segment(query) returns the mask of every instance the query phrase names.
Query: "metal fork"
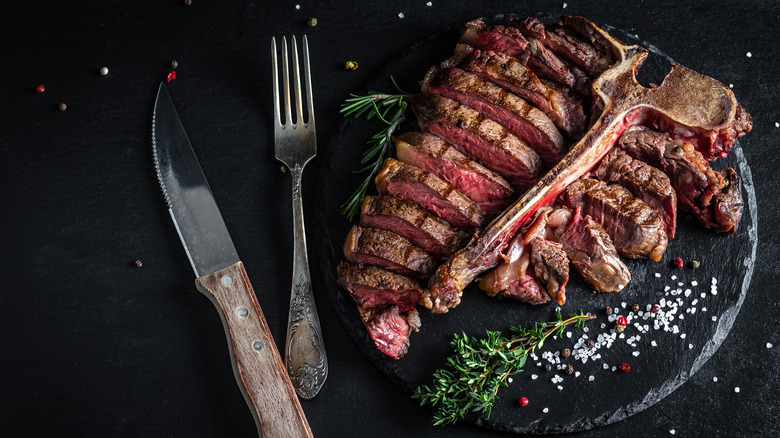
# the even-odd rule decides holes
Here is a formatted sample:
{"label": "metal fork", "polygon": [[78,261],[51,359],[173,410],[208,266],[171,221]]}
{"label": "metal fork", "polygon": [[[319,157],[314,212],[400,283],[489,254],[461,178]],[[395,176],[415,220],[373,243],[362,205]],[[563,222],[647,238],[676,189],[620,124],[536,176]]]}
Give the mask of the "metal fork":
{"label": "metal fork", "polygon": [[293,124],[290,94],[290,77],[288,63],[287,37],[282,38],[282,59],[285,120],[281,118],[276,40],[272,38],[272,54],[274,110],[275,124],[275,157],[290,169],[292,180],[292,198],[294,245],[293,275],[285,354],[285,365],[295,388],[301,398],[310,399],[318,393],[328,375],[328,363],[312,289],[307,253],[301,193],[302,168],[316,155],[316,139],[308,47],[306,35],[302,38],[303,66],[305,75],[307,110],[308,119],[304,124],[297,46],[294,35],[292,41],[292,59],[296,120]]}

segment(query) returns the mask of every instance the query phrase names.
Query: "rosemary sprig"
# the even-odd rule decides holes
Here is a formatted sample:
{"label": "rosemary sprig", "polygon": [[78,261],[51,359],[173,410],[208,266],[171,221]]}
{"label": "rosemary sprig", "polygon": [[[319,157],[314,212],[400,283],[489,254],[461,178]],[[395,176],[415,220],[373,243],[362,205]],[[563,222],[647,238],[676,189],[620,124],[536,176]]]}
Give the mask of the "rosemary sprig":
{"label": "rosemary sprig", "polygon": [[521,372],[529,354],[542,347],[546,338],[552,334],[562,336],[566,327],[573,324],[577,327],[583,327],[585,321],[595,318],[595,316],[581,312],[563,320],[559,308],[556,312],[557,320],[550,322],[537,322],[531,328],[511,327],[511,338],[504,338],[500,332],[487,331],[485,338],[470,337],[464,333],[456,334],[451,342],[454,353],[448,358],[446,367],[438,370],[433,375],[433,382],[432,386],[424,385],[416,388],[412,397],[420,401],[421,406],[428,405],[434,408],[433,425],[454,424],[465,417],[468,412],[482,412],[485,418],[489,418],[499,387],[508,386],[507,377]]}
{"label": "rosemary sprig", "polygon": [[345,202],[340,206],[340,212],[352,221],[359,211],[362,202],[375,176],[379,170],[392,145],[391,137],[402,122],[406,120],[405,114],[408,106],[408,100],[409,94],[402,90],[391,75],[390,79],[397,90],[400,94],[389,94],[370,91],[367,95],[360,95],[350,94],[351,97],[345,100],[340,111],[344,116],[359,117],[365,115],[367,121],[375,117],[386,126],[380,132],[374,135],[367,142],[368,148],[363,154],[360,164],[366,166],[352,173],[361,173],[370,171],[364,180]]}

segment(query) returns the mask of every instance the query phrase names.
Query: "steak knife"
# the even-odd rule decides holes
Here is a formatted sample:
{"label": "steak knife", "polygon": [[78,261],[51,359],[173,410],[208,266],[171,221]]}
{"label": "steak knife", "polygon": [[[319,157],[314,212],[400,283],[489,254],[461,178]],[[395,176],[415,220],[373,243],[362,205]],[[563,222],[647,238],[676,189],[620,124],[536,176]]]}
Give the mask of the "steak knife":
{"label": "steak knife", "polygon": [[260,434],[270,438],[281,437],[309,437],[313,436],[242,263],[239,258],[212,193],[165,86],[161,83],[158,90],[153,116],[152,129],[153,152],[158,178],[174,224],[196,276],[196,288],[209,298],[218,309],[227,337],[233,369],[238,385],[251,409]]}

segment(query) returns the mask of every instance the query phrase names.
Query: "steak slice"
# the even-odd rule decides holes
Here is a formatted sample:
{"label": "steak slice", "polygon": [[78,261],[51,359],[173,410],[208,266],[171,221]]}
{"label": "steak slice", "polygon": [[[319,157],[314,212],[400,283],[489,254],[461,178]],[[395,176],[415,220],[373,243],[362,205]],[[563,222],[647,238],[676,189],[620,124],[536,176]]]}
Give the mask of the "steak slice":
{"label": "steak slice", "polygon": [[445,141],[431,134],[419,132],[409,132],[395,139],[396,152],[399,160],[407,164],[413,165],[435,174],[452,185],[458,190],[480,206],[488,214],[498,214],[510,201],[514,191],[507,181],[500,176],[476,162],[468,158]]}
{"label": "steak slice", "polygon": [[346,262],[341,262],[337,268],[339,285],[347,290],[361,308],[374,308],[389,305],[396,305],[401,312],[413,309],[416,305],[422,292],[422,287],[420,283],[408,277],[389,271],[373,265],[363,265]]}
{"label": "steak slice", "polygon": [[477,286],[491,296],[501,296],[516,299],[534,305],[546,303],[550,299],[533,273],[533,268],[530,263],[530,253],[523,240],[522,235],[518,234],[510,244],[504,261],[481,277]]}
{"label": "steak slice", "polygon": [[538,153],[546,165],[550,167],[558,162],[565,153],[563,138],[554,124],[547,115],[516,95],[485,79],[457,68],[440,69],[434,66],[428,73],[422,84],[422,93],[441,95],[454,100],[483,114],[504,126]]}
{"label": "steak slice", "polygon": [[504,177],[515,188],[524,189],[532,185],[540,176],[543,170],[539,155],[501,125],[476,111],[444,97],[432,95],[413,95],[409,101],[423,129],[447,141],[463,153]]}
{"label": "steak slice", "polygon": [[575,76],[570,70],[553,52],[548,49],[537,39],[529,37],[527,46],[523,56],[517,58],[532,70],[538,77],[547,79],[561,84],[571,89],[575,87]]}
{"label": "steak slice", "polygon": [[343,250],[346,260],[353,263],[376,265],[399,274],[409,276],[421,280],[427,280],[438,265],[436,259],[411,243],[406,239],[390,231],[353,226],[348,235],[344,245]]}
{"label": "steak slice", "polygon": [[597,76],[609,68],[610,64],[609,60],[591,45],[576,37],[564,28],[560,27],[554,27],[550,30],[546,29],[544,24],[536,17],[528,17],[522,20],[514,19],[510,22],[523,34],[537,39],[546,47],[567,61],[582,68],[591,76]]}
{"label": "steak slice", "polygon": [[566,226],[558,227],[556,241],[560,243],[577,270],[587,282],[591,284],[595,290],[611,292],[621,290],[627,285],[631,278],[630,272],[618,255],[615,247],[606,231],[595,221],[589,216],[582,216],[580,211],[575,211],[570,222]]}
{"label": "steak slice", "polygon": [[597,31],[595,26],[590,22],[582,17],[564,16],[561,21],[562,27],[568,30],[572,30],[582,37],[585,41],[591,44],[596,50],[600,54],[606,59],[607,64],[611,66],[619,57],[616,49],[613,44]]}
{"label": "steak slice", "polygon": [[579,209],[602,225],[612,239],[619,252],[626,257],[635,258],[646,256],[655,261],[659,261],[669,242],[660,213],[641,200],[632,196],[628,190],[618,185],[609,185],[593,179],[583,179],[572,183],[561,196],[562,202],[573,209]]}
{"label": "steak slice", "polygon": [[530,241],[531,257],[530,259],[534,269],[534,275],[546,285],[547,294],[561,306],[566,302],[565,288],[569,278],[569,263],[567,255],[561,244],[548,240],[536,237]]}
{"label": "steak slice", "polygon": [[665,230],[669,238],[674,238],[676,226],[677,204],[677,197],[669,178],[664,172],[642,161],[633,158],[620,148],[615,148],[604,158],[595,173],[595,177],[603,181],[616,183],[630,190],[633,195],[639,198],[662,214],[665,226]]}
{"label": "steak slice", "polygon": [[462,30],[460,41],[465,44],[480,49],[492,50],[497,52],[504,53],[514,57],[518,57],[522,56],[528,44],[528,42],[517,28],[499,25],[489,26],[481,19],[476,19],[467,23]]}
{"label": "steak slice", "polygon": [[543,82],[530,70],[517,59],[507,55],[490,51],[480,51],[464,45],[458,45],[454,57],[442,65],[448,66],[457,62],[463,69],[493,82],[503,87],[532,104],[545,113],[559,129],[571,138],[579,138],[584,131],[586,119],[579,100],[556,89]]}
{"label": "steak slice", "polygon": [[358,311],[369,334],[376,346],[381,352],[394,359],[400,359],[407,353],[410,343],[409,337],[412,331],[419,331],[420,321],[418,312],[414,309],[402,313],[397,306],[386,306],[379,308],[366,308],[358,307]]}
{"label": "steak slice", "polygon": [[391,196],[368,196],[364,198],[361,211],[360,225],[365,228],[373,228],[391,231],[407,239],[413,244],[427,252],[442,257],[447,257],[462,246],[468,238],[468,234],[455,228],[445,221],[437,217],[419,205],[411,201]]}
{"label": "steak slice", "polygon": [[633,157],[660,168],[668,175],[675,190],[681,209],[692,213],[702,225],[715,231],[735,233],[742,213],[743,203],[741,195],[740,179],[737,173],[731,168],[719,171],[713,170],[707,161],[691,144],[672,139],[669,135],[641,126],[632,126],[626,130],[619,140],[620,147]]}
{"label": "steak slice", "polygon": [[431,173],[388,157],[375,179],[376,186],[381,194],[388,194],[415,202],[456,227],[464,229],[473,229],[479,227],[484,219],[484,212],[479,206],[456,189],[450,184]]}

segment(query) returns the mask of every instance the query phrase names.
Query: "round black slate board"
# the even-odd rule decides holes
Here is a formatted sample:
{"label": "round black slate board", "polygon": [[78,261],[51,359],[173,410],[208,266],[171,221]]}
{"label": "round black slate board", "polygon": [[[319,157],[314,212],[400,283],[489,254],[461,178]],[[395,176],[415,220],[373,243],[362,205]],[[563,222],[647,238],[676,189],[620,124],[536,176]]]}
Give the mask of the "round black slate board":
{"label": "round black slate board", "polygon": [[[715,168],[734,167],[742,177],[745,208],[738,232],[734,235],[715,234],[705,229],[687,213],[679,214],[677,234],[660,262],[625,260],[634,278],[621,293],[593,293],[577,274],[572,274],[562,314],[582,310],[599,315],[583,329],[573,329],[571,338],[549,340],[542,351],[556,351],[571,347],[584,335],[594,340],[602,333],[609,334],[612,325],[602,310],[608,305],[617,309],[621,315],[627,315],[632,304],[637,303],[643,309],[664,300],[682,299],[679,312],[685,319],[676,318],[669,326],[677,325],[679,333],[653,328],[653,319],[637,319],[650,327],[648,333],[640,333],[632,323],[610,348],[600,347],[601,358],[583,363],[571,357],[560,362],[573,365],[579,376],[567,375],[555,367],[546,373],[538,363],[548,363],[544,359],[529,360],[522,373],[515,376],[509,387],[501,389],[490,418],[472,417],[470,421],[493,430],[537,434],[578,431],[613,423],[643,410],[667,396],[698,370],[714,353],[726,337],[743,302],[752,276],[757,246],[757,216],[755,194],[750,170],[738,143],[728,158],[712,163]],[[360,167],[359,161],[366,140],[380,128],[377,122],[345,119],[341,124],[325,155],[319,183],[317,248],[326,285],[334,308],[355,342],[372,363],[395,384],[410,394],[419,384],[429,384],[433,372],[444,365],[453,333],[463,331],[470,335],[481,335],[487,330],[505,330],[512,325],[527,326],[537,321],[554,319],[555,305],[530,306],[514,301],[489,298],[472,284],[464,291],[462,303],[447,314],[433,315],[421,308],[422,331],[412,334],[409,353],[399,361],[392,360],[378,351],[364,328],[353,301],[336,283],[336,265],[343,259],[342,246],[351,224],[338,213],[339,207],[365,176],[350,173]],[[415,44],[390,63],[366,90],[392,91],[390,75],[407,91],[419,91],[419,81],[429,66],[449,56],[458,37],[458,27],[453,27]],[[640,83],[660,82],[668,70],[670,58],[634,36],[608,26],[603,27],[627,43],[637,43],[652,51],[640,74]],[[674,257],[702,261],[698,269],[670,267]],[[630,363],[631,371],[625,374],[612,368],[624,362]],[[531,401],[527,407],[519,408],[516,401],[522,395]],[[642,336],[632,346],[625,341],[635,335]],[[717,280],[717,292],[712,294],[712,278]],[[564,379],[558,383],[550,382],[556,374]],[[678,295],[671,294],[678,287],[683,291]],[[505,21],[498,15],[493,22]],[[685,312],[695,307],[696,313]]]}

